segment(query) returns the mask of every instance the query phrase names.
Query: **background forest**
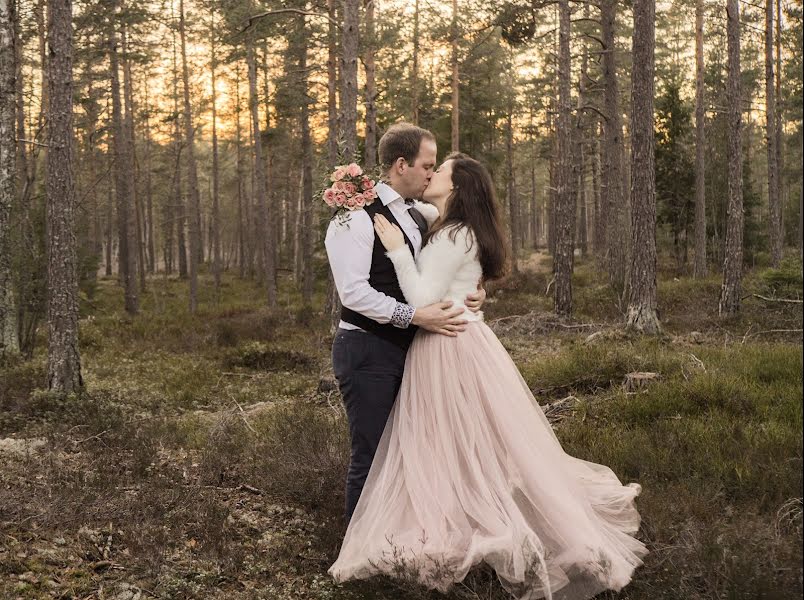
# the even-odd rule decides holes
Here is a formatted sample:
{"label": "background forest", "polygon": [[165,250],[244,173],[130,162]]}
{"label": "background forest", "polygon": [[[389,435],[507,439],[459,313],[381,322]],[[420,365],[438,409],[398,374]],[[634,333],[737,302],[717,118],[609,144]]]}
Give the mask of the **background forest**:
{"label": "background forest", "polygon": [[[509,278],[487,284],[486,318],[513,357],[569,453],[611,466],[623,480],[641,482],[642,538],[652,553],[620,598],[799,598],[802,592],[802,4],[800,0],[548,0],[0,0],[0,596],[12,598],[438,598],[412,584],[379,580],[336,587],[326,575],[342,536],[343,478],[348,460],[348,430],[329,362],[333,319],[339,309],[322,242],[331,214],[318,195],[333,166],[354,159],[373,170],[378,139],[389,125],[403,119],[434,131],[441,157],[458,148],[486,164],[495,180],[515,261]],[[504,599],[492,572],[480,567],[449,598]]]}

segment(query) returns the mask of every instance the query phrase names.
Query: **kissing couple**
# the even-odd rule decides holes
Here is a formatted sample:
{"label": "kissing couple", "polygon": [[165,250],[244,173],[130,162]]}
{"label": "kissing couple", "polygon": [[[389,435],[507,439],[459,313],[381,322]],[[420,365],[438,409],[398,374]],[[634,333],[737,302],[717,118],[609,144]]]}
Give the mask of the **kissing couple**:
{"label": "kissing couple", "polygon": [[351,214],[348,224],[332,219],[324,242],[343,309],[332,349],[333,368],[347,412],[351,438],[351,458],[346,480],[346,533],[338,558],[328,571],[337,582],[382,574],[410,579],[443,592],[464,579],[471,568],[483,562],[494,569],[503,587],[517,600],[551,599],[582,600],[608,589],[622,590],[648,551],[635,536],[641,521],[634,502],[641,489],[636,482],[624,486],[610,468],[567,455],[510,356],[483,319],[484,283],[504,276],[509,258],[492,178],[481,162],[455,152],[437,166],[437,143],[431,131],[400,122],[385,131],[378,148],[383,180],[375,186],[376,200]]}

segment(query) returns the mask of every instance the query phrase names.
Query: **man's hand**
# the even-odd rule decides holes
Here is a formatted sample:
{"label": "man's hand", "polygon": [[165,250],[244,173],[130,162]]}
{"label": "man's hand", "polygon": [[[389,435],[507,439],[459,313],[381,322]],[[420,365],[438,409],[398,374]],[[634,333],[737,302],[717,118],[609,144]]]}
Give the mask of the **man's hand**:
{"label": "man's hand", "polygon": [[486,292],[481,283],[478,283],[478,292],[467,295],[465,302],[465,306],[471,311],[476,313],[480,311],[486,298]]}
{"label": "man's hand", "polygon": [[464,308],[451,309],[453,302],[448,301],[435,303],[421,308],[417,308],[413,316],[412,324],[420,327],[428,331],[452,337],[456,337],[458,332],[464,331],[467,320],[458,318],[464,312]]}

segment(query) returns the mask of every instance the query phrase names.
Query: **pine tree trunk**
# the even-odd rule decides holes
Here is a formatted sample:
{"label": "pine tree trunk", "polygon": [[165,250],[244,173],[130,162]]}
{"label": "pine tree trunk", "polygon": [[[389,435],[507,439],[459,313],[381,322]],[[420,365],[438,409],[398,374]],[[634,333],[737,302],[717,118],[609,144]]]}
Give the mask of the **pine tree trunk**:
{"label": "pine tree trunk", "polygon": [[765,0],[765,56],[766,132],[768,193],[769,209],[768,223],[772,266],[777,269],[782,260],[783,243],[781,227],[781,208],[779,190],[779,178],[777,156],[776,116],[776,102],[774,76],[774,0]]}
{"label": "pine tree trunk", "polygon": [[190,100],[189,79],[189,67],[187,62],[186,41],[186,23],[184,5],[184,0],[179,1],[179,30],[181,49],[183,91],[183,117],[185,132],[188,186],[187,211],[190,216],[190,224],[189,235],[190,239],[189,268],[190,287],[189,294],[189,309],[191,313],[195,313],[197,309],[198,270],[202,252],[201,245],[200,198],[198,183],[194,144],[194,133]]}
{"label": "pine tree trunk", "polygon": [[554,310],[558,316],[570,316],[572,311],[572,277],[574,257],[574,227],[576,215],[575,200],[572,191],[573,167],[572,151],[570,82],[571,72],[570,41],[570,9],[568,0],[560,0],[558,4],[559,12],[558,95],[557,137],[558,149],[558,160],[555,217],[554,293]]}
{"label": "pine tree trunk", "polygon": [[[112,126],[111,147],[115,160],[115,184],[118,229],[118,242],[119,274],[125,290],[125,310],[130,314],[137,314],[139,307],[139,301],[136,277],[136,221],[135,208],[132,204],[131,181],[131,166],[130,147],[127,141],[126,129],[123,113],[119,74],[119,61],[115,23],[112,21],[110,28],[110,58],[112,109]],[[113,11],[116,15],[120,5],[116,2]]]}
{"label": "pine tree trunk", "polygon": [[606,256],[610,283],[619,294],[625,286],[626,268],[630,252],[629,248],[628,213],[624,190],[622,122],[616,66],[615,26],[618,0],[601,0],[601,28],[604,47],[603,52],[604,105],[607,118],[604,122],[604,142],[603,146],[604,162],[601,173],[602,199],[602,207],[607,219],[600,221],[604,226],[601,232],[602,255]]}
{"label": "pine tree trunk", "polygon": [[706,240],[705,166],[705,105],[703,29],[704,19],[704,0],[696,0],[696,84],[695,107],[695,138],[696,148],[695,171],[696,190],[695,201],[695,253],[694,278],[702,278],[706,276],[708,271]]}
{"label": "pine tree trunk", "polygon": [[513,272],[517,274],[518,270],[517,259],[521,245],[521,236],[520,238],[521,224],[519,221],[519,210],[514,177],[513,160],[513,96],[509,94],[508,109],[506,117],[506,189],[509,211],[510,238],[511,248],[511,263]]}
{"label": "pine tree trunk", "polygon": [[146,197],[147,223],[146,231],[147,245],[147,264],[149,273],[154,275],[156,268],[156,256],[154,234],[153,199],[152,168],[152,140],[150,126],[149,86],[146,83],[144,100],[145,104],[145,167],[146,171],[145,175]]}
{"label": "pine tree trunk", "polygon": [[211,76],[212,96],[211,100],[212,122],[212,239],[212,268],[216,293],[220,291],[221,279],[220,216],[219,199],[219,165],[217,123],[217,91],[216,82],[217,56],[214,5],[211,16],[210,44],[211,48]]}
{"label": "pine tree trunk", "polygon": [[413,48],[411,72],[411,122],[415,125],[419,125],[419,63],[420,43],[419,39],[420,33],[420,0],[414,0],[413,29]]}
{"label": "pine tree trunk", "polygon": [[458,53],[458,0],[452,0],[451,43],[451,148],[452,152],[458,152],[460,147],[460,87]]}
{"label": "pine tree trunk", "polygon": [[784,182],[785,165],[782,141],[782,121],[783,101],[781,93],[782,66],[781,61],[781,38],[782,34],[781,25],[782,21],[781,0],[776,0],[776,33],[775,37],[776,59],[775,96],[776,100],[775,113],[775,146],[777,182],[780,196],[779,227],[782,244],[782,254],[784,250],[784,241],[786,237],[784,211],[788,196]]}
{"label": "pine tree trunk", "polygon": [[0,364],[5,358],[19,354],[19,346],[17,328],[17,310],[12,285],[9,238],[11,206],[16,193],[17,175],[16,171],[17,151],[15,138],[16,118],[17,72],[17,53],[15,39],[15,4],[13,0],[0,0]]}
{"label": "pine tree trunk", "polygon": [[369,170],[374,169],[377,163],[377,139],[378,135],[377,124],[377,111],[376,104],[377,90],[375,78],[375,48],[377,42],[375,28],[375,0],[364,0],[365,12],[365,42],[364,63],[366,80],[365,93],[366,126],[365,143],[365,156],[364,167]]}
{"label": "pine tree trunk", "polygon": [[253,38],[249,38],[247,42],[247,59],[249,83],[249,101],[252,127],[254,162],[254,193],[258,217],[256,221],[259,235],[254,240],[262,240],[261,248],[264,282],[268,306],[273,307],[277,304],[276,271],[274,260],[274,251],[275,229],[269,218],[266,184],[265,162],[263,154],[262,139],[259,118],[257,83],[257,63]]}
{"label": "pine tree trunk", "polygon": [[343,118],[344,150],[345,160],[350,161],[355,160],[358,147],[357,134],[357,112],[358,58],[360,10],[360,0],[343,0],[343,24],[341,41],[342,49],[342,96],[343,104],[342,108]]}
{"label": "pine tree trunk", "polygon": [[[588,48],[584,40],[581,61],[581,66],[578,85],[578,97],[577,101],[578,111],[576,118],[576,150],[575,154],[577,159],[577,202],[579,207],[578,220],[580,228],[579,235],[579,243],[581,254],[585,257],[588,253],[588,223],[585,146],[585,130],[586,122],[583,111],[586,101],[586,82],[588,75]],[[589,19],[589,5],[585,3],[583,11],[583,19]]]}
{"label": "pine tree trunk", "polygon": [[337,95],[337,30],[334,22],[336,17],[335,0],[327,0],[329,22],[327,36],[327,47],[328,51],[327,58],[327,113],[328,117],[327,154],[327,166],[330,171],[336,166],[338,159],[338,118]]}
{"label": "pine tree trunk", "polygon": [[[596,255],[599,259],[602,244],[601,239],[601,233],[604,227],[603,223],[605,217],[602,208],[600,177],[600,165],[601,161],[600,142],[600,136],[596,135],[594,143],[594,154],[592,158],[592,183],[594,212],[592,222],[594,223],[593,240],[593,244]],[[597,125],[596,130],[600,131]]]}
{"label": "pine tree trunk", "polygon": [[729,191],[723,273],[723,282],[718,312],[722,316],[729,316],[738,313],[740,309],[743,254],[743,228],[744,224],[743,207],[741,86],[740,51],[740,21],[738,0],[727,0],[728,93],[728,150],[729,164],[728,185]]}
{"label": "pine tree trunk", "polygon": [[657,266],[656,227],[654,105],[655,0],[634,0],[634,19],[632,82],[632,157],[631,161],[632,255],[628,286],[629,301],[626,322],[627,329],[647,334],[657,334],[661,331],[657,311],[657,294],[656,271]]}
{"label": "pine tree trunk", "polygon": [[245,170],[243,162],[241,120],[240,73],[240,68],[238,64],[235,68],[235,111],[236,135],[235,139],[236,151],[237,218],[238,270],[238,274],[241,279],[246,277],[247,256],[246,255],[248,227],[245,218],[244,206],[245,202]]}
{"label": "pine tree trunk", "polygon": [[305,17],[299,17],[300,30],[298,33],[301,40],[299,59],[299,70],[301,75],[300,90],[302,94],[300,115],[301,127],[302,162],[301,169],[302,179],[300,205],[300,230],[296,237],[300,250],[302,299],[305,306],[311,306],[313,299],[314,283],[312,235],[314,226],[313,169],[313,146],[311,137],[307,71],[308,67],[308,40],[305,34]]}
{"label": "pine tree trunk", "polygon": [[123,121],[124,129],[124,136],[128,158],[127,175],[130,181],[128,188],[129,194],[129,203],[133,206],[134,214],[134,236],[129,235],[129,248],[131,248],[132,240],[137,254],[132,253],[136,258],[136,266],[139,279],[139,288],[141,292],[145,291],[145,270],[144,213],[140,197],[137,188],[137,169],[138,163],[136,155],[134,117],[135,108],[131,70],[127,38],[127,27],[124,21],[121,30],[121,42],[124,94],[123,99],[124,117]]}
{"label": "pine tree trunk", "polygon": [[79,352],[77,244],[75,226],[75,194],[73,176],[73,145],[72,18],[72,0],[48,0],[48,84],[51,91],[48,106],[48,143],[46,191],[47,199],[48,313],[48,390],[67,394],[78,391],[83,387]]}

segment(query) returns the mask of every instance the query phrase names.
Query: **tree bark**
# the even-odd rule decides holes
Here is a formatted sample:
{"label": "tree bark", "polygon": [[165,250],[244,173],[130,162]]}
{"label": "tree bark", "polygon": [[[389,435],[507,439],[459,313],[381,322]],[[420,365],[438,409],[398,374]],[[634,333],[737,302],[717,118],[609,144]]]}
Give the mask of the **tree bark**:
{"label": "tree bark", "polygon": [[247,40],[247,59],[249,83],[249,101],[252,127],[254,162],[254,192],[258,216],[257,223],[259,236],[262,240],[262,264],[264,271],[266,297],[268,306],[273,307],[277,304],[276,271],[273,251],[275,236],[275,229],[269,218],[266,183],[266,168],[263,154],[262,139],[259,117],[259,103],[257,87],[257,64],[253,36]]}
{"label": "tree bark", "polygon": [[558,159],[555,219],[555,247],[553,276],[555,280],[554,295],[554,309],[557,315],[569,317],[572,311],[572,277],[574,258],[575,199],[572,193],[573,164],[572,155],[571,110],[570,82],[571,72],[570,41],[570,9],[568,0],[560,0],[558,4],[559,12],[558,95],[557,137],[558,149]]}
{"label": "tree bark", "polygon": [[156,258],[154,234],[153,199],[152,170],[152,139],[150,125],[149,87],[146,81],[144,98],[145,106],[145,150],[146,154],[145,159],[145,173],[147,224],[146,228],[147,248],[147,266],[149,274],[154,274],[156,269]]}
{"label": "tree bark", "polygon": [[744,224],[743,203],[741,89],[740,50],[740,21],[738,0],[727,0],[728,89],[728,150],[729,164],[728,185],[729,191],[723,273],[723,281],[719,306],[719,315],[724,316],[734,315],[740,311],[743,252],[743,228]]}
{"label": "tree bark", "polygon": [[[136,278],[136,218],[131,188],[131,164],[130,147],[127,141],[126,129],[123,113],[119,74],[120,70],[115,19],[110,24],[110,58],[112,109],[112,126],[111,147],[115,160],[116,197],[118,232],[119,275],[124,287],[125,309],[128,314],[136,314],[140,308]],[[115,2],[112,13],[117,16],[120,3]]]}
{"label": "tree bark", "polygon": [[704,0],[696,0],[696,83],[695,106],[695,132],[696,148],[695,171],[696,190],[695,201],[695,253],[694,278],[702,278],[706,276],[708,271],[706,240],[705,168],[705,104],[703,31],[704,17]]}
{"label": "tree bark", "polygon": [[240,76],[240,65],[235,65],[235,111],[236,135],[235,139],[236,149],[237,220],[238,274],[241,279],[245,277],[247,272],[246,268],[248,263],[247,250],[249,244],[247,237],[249,229],[246,221],[245,208],[246,201],[245,194],[245,172],[242,148],[241,115]]}
{"label": "tree bark", "polygon": [[[308,65],[308,42],[305,32],[305,16],[300,16],[299,21],[299,36],[301,41],[299,59],[301,103],[300,121],[301,119],[302,173],[300,211],[300,230],[296,236],[297,242],[300,247],[301,261],[301,267],[302,299],[305,306],[312,306],[314,284],[312,234],[314,209],[313,200],[313,146],[311,137],[307,71]],[[373,0],[369,2],[373,5]]]}
{"label": "tree bark", "polygon": [[768,223],[772,266],[777,269],[782,260],[783,243],[781,225],[781,207],[779,191],[779,177],[777,155],[776,117],[776,92],[774,80],[774,0],[765,0],[765,63],[766,127],[767,169],[769,213]]}
{"label": "tree bark", "polygon": [[656,271],[657,265],[656,232],[654,99],[655,43],[655,0],[635,0],[633,8],[634,18],[632,81],[632,134],[631,138],[632,154],[631,164],[632,256],[628,287],[629,300],[626,321],[626,329],[648,334],[657,334],[661,331],[657,310],[657,294]]}
{"label": "tree bark", "polygon": [[73,176],[73,137],[72,26],[72,0],[48,0],[48,84],[51,91],[48,106],[48,141],[46,190],[47,200],[48,316],[48,353],[47,376],[49,390],[65,394],[78,391],[83,387],[78,340],[78,294],[77,247],[75,227],[75,194]]}
{"label": "tree bark", "polygon": [[188,212],[190,216],[190,226],[189,235],[190,239],[189,268],[190,287],[189,292],[189,309],[191,313],[195,313],[197,309],[198,270],[201,251],[200,194],[198,185],[197,170],[194,145],[194,132],[190,100],[189,79],[189,67],[187,62],[186,41],[186,23],[184,5],[184,0],[179,1],[179,30],[181,49],[183,91],[183,116],[185,132],[187,177],[188,177]]}
{"label": "tree bark", "polygon": [[129,252],[131,252],[131,239],[134,243],[137,273],[139,278],[139,287],[141,292],[145,291],[145,272],[144,213],[140,196],[137,189],[137,169],[138,163],[136,155],[134,117],[135,111],[131,66],[129,55],[126,24],[124,20],[121,25],[121,43],[123,74],[123,114],[124,138],[127,149],[126,155],[128,159],[127,174],[130,181],[128,188],[129,196],[129,203],[133,206],[134,214],[134,236],[129,235]]}
{"label": "tree bark", "polygon": [[335,0],[327,0],[329,22],[327,34],[327,112],[328,119],[327,152],[327,165],[330,172],[336,166],[338,159],[338,117],[337,94],[337,30],[334,22],[336,17]]}
{"label": "tree bark", "polygon": [[377,163],[377,139],[378,135],[377,124],[377,110],[376,105],[377,89],[375,77],[375,50],[377,42],[375,28],[375,14],[376,0],[364,0],[365,12],[365,20],[364,63],[366,80],[365,93],[366,128],[365,138],[364,169],[373,170]]}
{"label": "tree bark", "polygon": [[420,43],[419,39],[420,31],[420,0],[414,0],[413,31],[413,48],[411,72],[411,120],[414,125],[419,125],[419,61]]}
{"label": "tree bark", "polygon": [[518,268],[517,259],[521,245],[521,224],[519,218],[519,208],[514,175],[513,160],[513,94],[511,93],[508,100],[508,109],[506,117],[506,191],[509,210],[510,239],[511,249],[511,263],[513,273],[518,273]]}
{"label": "tree bark", "polygon": [[213,5],[211,15],[210,45],[211,51],[211,76],[212,96],[211,101],[212,123],[212,262],[215,290],[219,293],[221,282],[221,256],[220,237],[221,233],[219,199],[220,182],[217,126],[217,90],[216,83],[217,57],[215,21],[215,6]]}
{"label": "tree bark", "polygon": [[17,174],[16,169],[17,157],[16,138],[17,52],[15,34],[15,0],[0,0],[0,363],[4,358],[19,355],[19,345],[17,327],[17,308],[12,286],[9,234],[11,229],[10,218],[12,202],[16,194]]}
{"label": "tree bark", "polygon": [[610,283],[618,293],[623,292],[626,276],[626,267],[630,253],[629,245],[630,235],[628,228],[628,209],[624,192],[622,123],[616,67],[615,26],[618,0],[600,0],[601,28],[604,47],[603,52],[604,105],[606,118],[604,122],[604,142],[603,146],[604,162],[601,174],[602,199],[601,203],[606,215],[605,221],[601,220],[604,227],[601,233],[601,241],[606,257]]}
{"label": "tree bark", "polygon": [[458,53],[458,0],[452,0],[451,43],[451,148],[452,152],[458,152],[460,147],[460,87]]}
{"label": "tree bark", "polygon": [[342,96],[343,104],[342,108],[343,120],[344,150],[345,160],[351,161],[356,159],[358,147],[357,132],[357,110],[358,60],[360,9],[360,0],[342,0],[343,12],[343,24],[341,41],[342,51]]}

